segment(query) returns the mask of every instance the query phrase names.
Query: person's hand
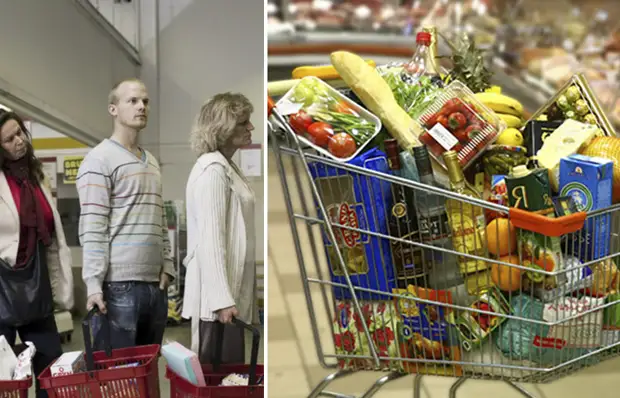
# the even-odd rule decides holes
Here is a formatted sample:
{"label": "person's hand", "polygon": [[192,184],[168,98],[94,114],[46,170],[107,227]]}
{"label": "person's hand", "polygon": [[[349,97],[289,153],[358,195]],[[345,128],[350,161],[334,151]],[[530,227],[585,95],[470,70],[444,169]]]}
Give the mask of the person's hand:
{"label": "person's hand", "polygon": [[232,307],[225,308],[218,311],[217,310],[218,319],[221,323],[225,324],[229,324],[233,322],[232,321],[233,317],[237,317],[238,316],[238,312],[236,306],[230,306]]}
{"label": "person's hand", "polygon": [[96,306],[102,314],[106,314],[107,313],[106,304],[104,300],[103,299],[103,294],[101,293],[97,293],[88,297],[86,307],[87,307],[87,311],[89,311],[94,307]]}
{"label": "person's hand", "polygon": [[167,290],[168,288],[170,283],[170,279],[168,274],[164,272],[163,271],[160,275],[160,286],[159,284],[160,290]]}

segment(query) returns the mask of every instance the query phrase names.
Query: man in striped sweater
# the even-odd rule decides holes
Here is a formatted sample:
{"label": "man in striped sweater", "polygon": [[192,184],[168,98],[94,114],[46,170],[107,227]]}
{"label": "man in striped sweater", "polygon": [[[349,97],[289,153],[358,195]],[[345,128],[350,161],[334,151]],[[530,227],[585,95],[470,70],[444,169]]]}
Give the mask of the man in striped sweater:
{"label": "man in striped sweater", "polygon": [[[151,344],[161,344],[167,320],[167,286],[175,275],[168,236],[168,230],[162,198],[162,188],[159,164],[152,154],[138,146],[138,133],[146,126],[149,108],[147,91],[143,83],[134,79],[123,81],[114,87],[110,93],[108,110],[114,121],[114,131],[111,137],[103,141],[89,152],[81,164],[76,181],[81,209],[79,224],[79,236],[83,251],[83,277],[87,290],[87,309],[97,306],[102,313],[106,313],[110,322],[112,348]],[[96,330],[94,334],[96,343],[101,343]]]}

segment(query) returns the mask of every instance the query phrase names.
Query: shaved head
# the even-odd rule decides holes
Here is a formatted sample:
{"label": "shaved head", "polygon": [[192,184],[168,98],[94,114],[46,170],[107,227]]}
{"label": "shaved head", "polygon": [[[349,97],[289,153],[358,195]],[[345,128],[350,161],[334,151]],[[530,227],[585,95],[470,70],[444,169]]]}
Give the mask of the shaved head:
{"label": "shaved head", "polygon": [[121,81],[114,85],[109,94],[108,99],[108,104],[116,105],[117,104],[119,99],[118,94],[118,89],[122,86],[127,83],[136,83],[145,86],[145,85],[140,79],[136,78],[128,78],[130,79],[125,79]]}

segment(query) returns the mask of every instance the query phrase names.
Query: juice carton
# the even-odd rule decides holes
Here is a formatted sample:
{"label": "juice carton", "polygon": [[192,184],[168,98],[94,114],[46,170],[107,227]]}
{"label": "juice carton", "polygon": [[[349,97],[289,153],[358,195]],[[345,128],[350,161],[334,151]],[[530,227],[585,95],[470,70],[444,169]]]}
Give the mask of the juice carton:
{"label": "juice carton", "polygon": [[[392,199],[390,182],[349,171],[319,162],[308,163],[310,172],[317,185],[320,196],[325,206],[329,220],[324,220],[332,223],[336,242],[331,240],[326,228],[321,229],[330,270],[332,281],[342,285],[347,285],[345,274],[338,257],[339,250],[353,286],[388,293],[396,286],[396,277],[389,239],[373,236],[362,231],[368,231],[388,235],[388,216]],[[375,147],[348,162],[356,166],[389,174],[388,157]],[[359,290],[355,295],[361,300],[390,300],[389,295]],[[347,287],[334,286],[333,291],[336,300],[349,300],[353,296]]]}
{"label": "juice carton", "polygon": [[[548,170],[543,168],[529,170],[524,166],[518,166],[513,168],[512,174],[505,178],[508,195],[508,201],[510,206],[543,215],[550,218],[555,218],[555,208],[552,198]],[[545,270],[549,272],[563,269],[563,260],[560,237],[548,237],[532,231],[522,230],[518,234],[518,248],[523,258],[523,264],[530,264],[532,268]],[[531,274],[531,278],[542,274]]]}
{"label": "juice carton", "polygon": [[[606,159],[581,155],[572,155],[561,159],[560,166],[560,196],[572,196],[579,211],[587,212],[604,208],[612,205],[613,162]],[[568,251],[584,262],[597,259],[609,254],[610,247],[611,214],[602,214],[587,219],[582,230],[572,234],[573,238]]]}
{"label": "juice carton", "polygon": [[[403,363],[405,372],[429,375],[460,376],[463,374],[462,366],[454,363],[460,361],[462,355],[457,327],[454,321],[454,309],[441,305],[428,304],[412,299],[415,297],[440,303],[453,304],[451,291],[427,289],[409,285],[407,289],[395,289],[394,294],[411,297],[411,299],[399,297],[395,298],[402,321],[398,338],[402,358],[418,359],[419,363],[407,361]],[[445,361],[440,363],[433,363],[428,361]]]}

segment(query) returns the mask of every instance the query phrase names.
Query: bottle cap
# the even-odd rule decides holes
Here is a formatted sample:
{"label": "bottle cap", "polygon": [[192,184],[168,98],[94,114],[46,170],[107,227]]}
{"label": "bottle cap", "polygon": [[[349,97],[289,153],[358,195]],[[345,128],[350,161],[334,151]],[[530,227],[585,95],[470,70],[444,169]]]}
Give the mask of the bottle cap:
{"label": "bottle cap", "polygon": [[400,160],[399,155],[399,147],[396,139],[387,139],[383,141],[385,150],[391,169],[395,169],[397,170],[401,168]]}
{"label": "bottle cap", "polygon": [[432,167],[429,155],[428,149],[423,145],[419,146],[412,147],[412,152],[418,169],[418,173],[423,175],[432,174]]}
{"label": "bottle cap", "polygon": [[430,45],[431,41],[431,34],[428,32],[418,32],[416,36],[416,43],[421,44]]}

